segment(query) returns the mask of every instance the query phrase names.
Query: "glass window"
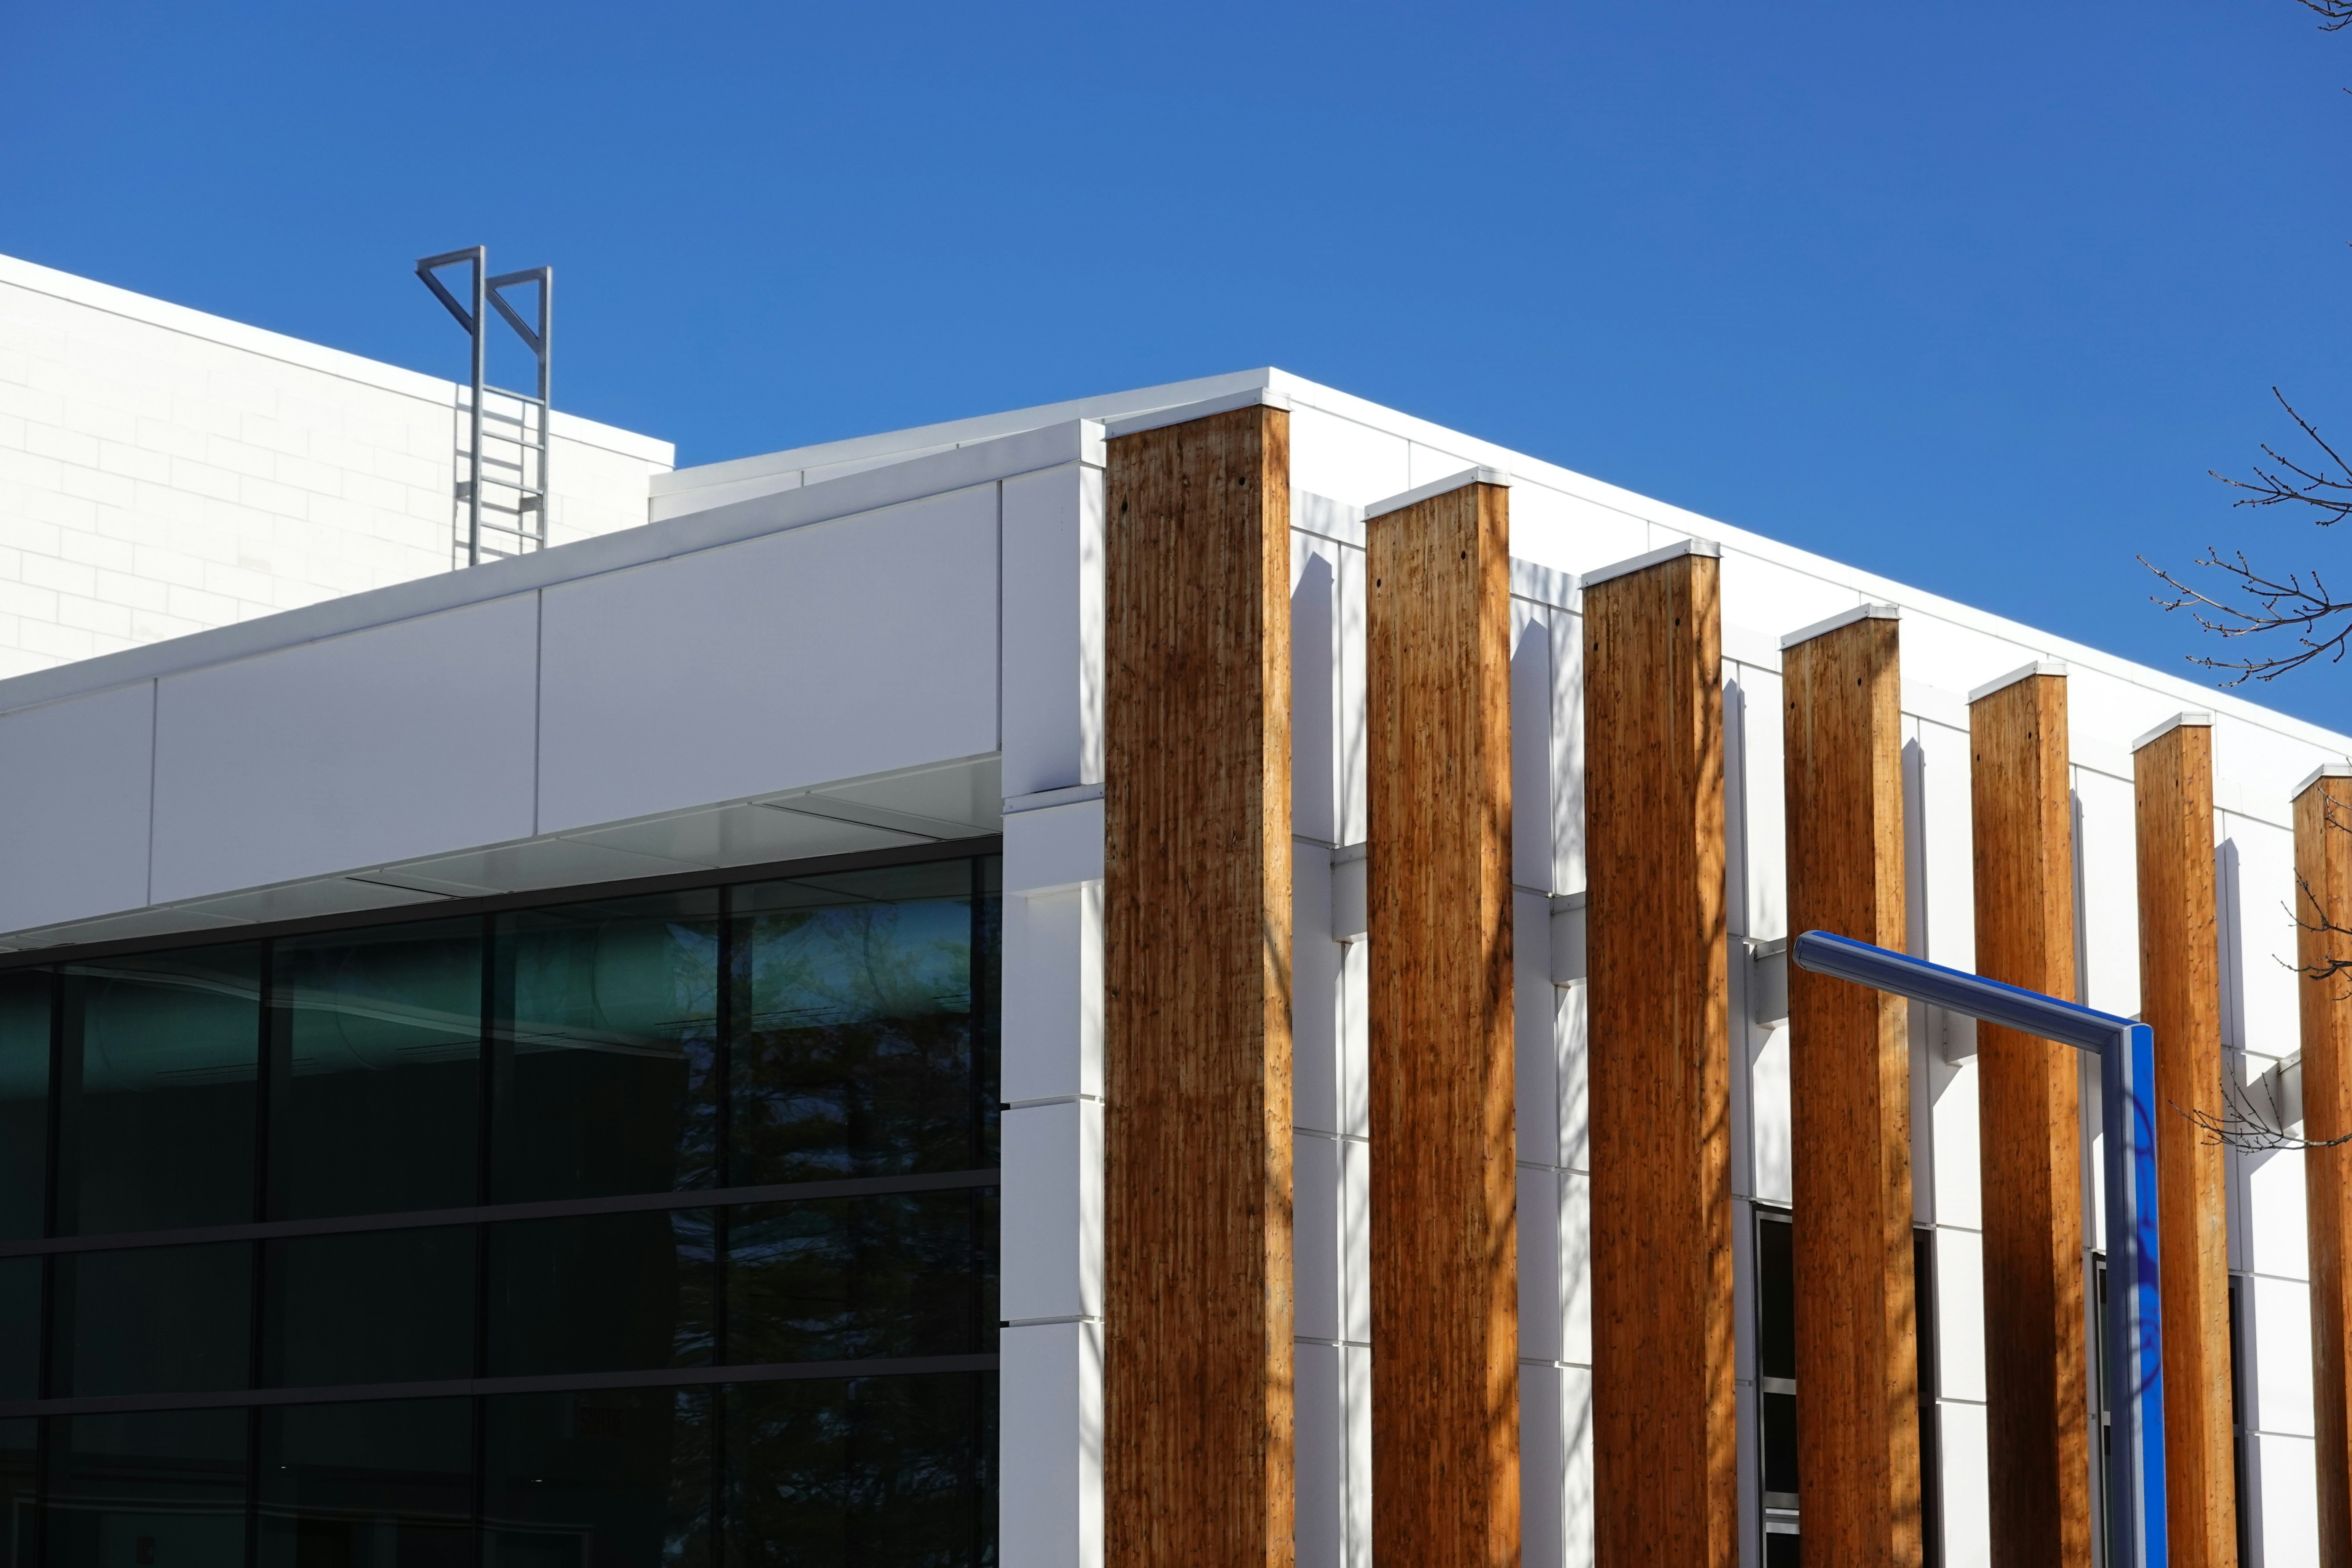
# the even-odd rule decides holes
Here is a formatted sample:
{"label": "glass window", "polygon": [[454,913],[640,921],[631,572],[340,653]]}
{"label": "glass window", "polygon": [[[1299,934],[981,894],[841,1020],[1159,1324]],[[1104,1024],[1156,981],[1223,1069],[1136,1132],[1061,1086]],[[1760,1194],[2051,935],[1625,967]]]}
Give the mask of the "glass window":
{"label": "glass window", "polygon": [[467,920],[409,924],[275,943],[271,1217],[298,1218],[460,1206],[475,1203],[478,1183],[478,1123],[482,998],[481,921]]}
{"label": "glass window", "polygon": [[79,1416],[52,1421],[47,1560],[54,1564],[121,1564],[193,1565],[237,1564],[245,1562],[248,1413],[234,1409]]}
{"label": "glass window", "polygon": [[0,1259],[0,1400],[37,1398],[44,1259],[33,1257]]}
{"label": "glass window", "polygon": [[712,1184],[717,1110],[715,1068],[719,900],[715,890],[572,906],[501,917],[497,934],[496,1124],[492,1140],[495,1202],[518,1202],[691,1189]]}
{"label": "glass window", "polygon": [[448,1226],[293,1238],[267,1245],[263,1382],[277,1386],[358,1384],[470,1377],[474,1363],[474,1286],[477,1230],[472,1226]]}
{"label": "glass window", "polygon": [[712,1354],[714,1262],[710,1210],[690,1209],[507,1223],[490,1226],[488,1376],[605,1372],[708,1364]]}
{"label": "glass window", "polygon": [[974,1028],[975,934],[983,967],[992,964],[992,899],[976,923],[971,861],[805,879],[736,889],[732,998],[730,1167],[733,1185],[992,1167],[995,1164],[996,1070],[992,1032]]}
{"label": "glass window", "polygon": [[1768,1568],[1785,1568],[1795,1562],[1799,1544],[1798,1406],[1794,1318],[1796,1306],[1791,1223],[1787,1214],[1759,1210],[1756,1222],[1757,1363],[1759,1381],[1765,1550]]}
{"label": "glass window", "polygon": [[485,1401],[484,1560],[488,1568],[604,1568],[607,1563],[703,1568],[711,1562],[709,1506],[713,1479],[709,1392],[698,1388],[584,1392],[494,1397]]}
{"label": "glass window", "polygon": [[474,1568],[472,1401],[446,1399],[275,1407],[256,1412],[260,1424],[259,1562],[273,1568]]}
{"label": "glass window", "polygon": [[35,1420],[0,1421],[0,1568],[35,1568],[37,1546],[36,1489],[37,1485],[38,1424]]}
{"label": "glass window", "polygon": [[958,1373],[837,1381],[803,1380],[731,1385],[726,1392],[728,1486],[725,1507],[731,1561],[770,1568],[877,1568],[906,1563],[973,1565],[995,1563],[995,1383],[992,1375]]}
{"label": "glass window", "polygon": [[46,972],[0,973],[0,1239],[28,1239],[44,1235],[48,1140],[48,1093],[50,1071],[52,976]]}
{"label": "glass window", "polygon": [[67,1066],[59,1226],[68,1235],[247,1222],[254,1217],[255,1087],[259,1056],[259,947],[229,947],[141,956],[74,966],[66,972]]}
{"label": "glass window", "polygon": [[985,1352],[995,1348],[997,1319],[995,1268],[996,1191],[979,1189],[742,1206],[729,1213],[727,1275],[729,1362],[744,1363]]}
{"label": "glass window", "polygon": [[60,1384],[55,1394],[85,1396],[223,1390],[247,1387],[251,1355],[249,1305],[252,1292],[252,1246],[244,1242],[63,1255],[56,1258],[58,1333],[53,1373]]}

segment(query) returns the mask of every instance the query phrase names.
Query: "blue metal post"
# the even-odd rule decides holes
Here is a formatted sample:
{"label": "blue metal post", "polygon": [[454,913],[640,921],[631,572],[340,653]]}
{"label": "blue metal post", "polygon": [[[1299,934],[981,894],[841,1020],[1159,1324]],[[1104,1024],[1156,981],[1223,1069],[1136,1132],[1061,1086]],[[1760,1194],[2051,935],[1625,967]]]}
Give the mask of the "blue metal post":
{"label": "blue metal post", "polygon": [[2105,1379],[2111,1401],[2107,1507],[2110,1568],[2166,1568],[2168,1563],[2158,1257],[2153,1031],[2143,1024],[1817,930],[1793,941],[1790,955],[1800,966],[2096,1054],[2101,1060],[2108,1272]]}

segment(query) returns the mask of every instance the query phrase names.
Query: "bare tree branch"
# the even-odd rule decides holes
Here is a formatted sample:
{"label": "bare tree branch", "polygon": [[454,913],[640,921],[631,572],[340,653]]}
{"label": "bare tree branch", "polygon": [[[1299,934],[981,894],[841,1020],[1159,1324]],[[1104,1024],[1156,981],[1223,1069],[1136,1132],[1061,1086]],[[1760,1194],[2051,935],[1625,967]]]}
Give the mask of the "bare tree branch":
{"label": "bare tree branch", "polygon": [[[2341,663],[2352,643],[2352,600],[2336,601],[2317,571],[2274,576],[2254,569],[2242,551],[2226,559],[2212,546],[2193,564],[2223,574],[2223,584],[2213,594],[2194,586],[2141,557],[2143,563],[2173,591],[2153,600],[2167,611],[2188,610],[2201,628],[2226,639],[2274,632],[2290,633],[2295,651],[2236,658],[2195,658],[2190,661],[2209,669],[2235,672],[2223,685],[2235,686],[2251,679],[2267,681],[2316,660]],[[2294,506],[2323,528],[2352,515],[2352,465],[2273,387],[2273,395],[2321,456],[2298,461],[2264,443],[2265,464],[2256,464],[2252,479],[2234,479],[2212,470],[2214,478],[2243,493],[2231,503],[2237,507]],[[2334,7],[2352,26],[2352,0],[2299,0],[2307,5]]]}
{"label": "bare tree branch", "polygon": [[2321,30],[2331,31],[2341,30],[2352,23],[2352,0],[2297,0],[2307,9],[2318,15],[2322,19],[2319,25]]}

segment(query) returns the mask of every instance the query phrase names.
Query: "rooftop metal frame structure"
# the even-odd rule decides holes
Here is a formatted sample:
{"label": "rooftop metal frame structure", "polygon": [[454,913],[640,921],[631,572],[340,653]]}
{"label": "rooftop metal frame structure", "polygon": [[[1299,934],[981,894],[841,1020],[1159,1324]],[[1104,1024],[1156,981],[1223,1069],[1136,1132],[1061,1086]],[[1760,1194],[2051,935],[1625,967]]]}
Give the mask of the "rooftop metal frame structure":
{"label": "rooftop metal frame structure", "polygon": [[[417,260],[415,273],[468,334],[471,347],[467,438],[459,454],[467,476],[457,481],[457,500],[463,504],[455,542],[467,566],[546,548],[551,449],[552,267],[546,266],[495,276],[487,274],[487,247],[477,246]],[[523,394],[488,385],[486,377],[488,310],[494,308],[536,357],[536,393]],[[536,284],[534,320],[527,320],[506,297],[506,290]],[[440,269],[467,266],[467,300],[462,302],[438,278]],[[488,442],[499,442],[512,457],[489,455]],[[493,397],[514,405],[512,413],[487,406]]]}

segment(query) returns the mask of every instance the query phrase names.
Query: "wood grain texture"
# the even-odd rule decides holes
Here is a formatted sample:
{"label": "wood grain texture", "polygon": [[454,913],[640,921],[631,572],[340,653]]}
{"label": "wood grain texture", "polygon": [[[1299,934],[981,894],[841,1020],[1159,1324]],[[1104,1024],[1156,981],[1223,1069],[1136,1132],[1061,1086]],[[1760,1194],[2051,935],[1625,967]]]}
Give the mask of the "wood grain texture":
{"label": "wood grain texture", "polygon": [[[2352,1134],[2352,970],[2335,972],[2335,965],[2352,965],[2352,939],[2340,931],[2313,930],[2324,921],[2352,928],[2352,779],[2322,778],[2294,801],[2294,838],[2298,882],[2298,981],[2305,1137],[2318,1142]],[[2352,1145],[2309,1149],[2304,1153],[2310,1286],[2320,1563],[2352,1563]]]}
{"label": "wood grain texture", "polygon": [[[1979,1023],[1979,1081],[1992,1560],[2010,1568],[2087,1568],[2091,1542],[2078,1073],[2074,1049]],[[2065,678],[2036,673],[1970,704],[1976,953],[1982,975],[2070,1000],[2076,987]]]}
{"label": "wood grain texture", "polygon": [[1508,489],[1475,483],[1370,521],[1368,527],[1369,1008],[1370,1067],[1370,1268],[1373,1537],[1382,1558],[1426,1568],[1517,1568],[1519,1541],[1509,682]]}
{"label": "wood grain texture", "polygon": [[[1905,1567],[1921,1563],[1920,1448],[1913,1263],[1909,1026],[1905,999],[1790,966],[1789,976],[1799,1470],[1803,1549],[1811,1561]],[[1900,951],[1906,941],[1898,622],[1866,618],[1786,649],[1784,750],[1789,930],[1821,930]]]}
{"label": "wood grain texture", "polygon": [[2137,750],[2134,761],[2142,1018],[2155,1032],[2157,1152],[2169,1542],[2174,1568],[2234,1568],[2237,1560],[2224,1149],[2180,1111],[2199,1111],[2219,1122],[2223,1111],[2210,727],[2180,724]]}
{"label": "wood grain texture", "polygon": [[1104,1528],[1107,1562],[1115,1568],[1260,1568],[1294,1563],[1290,906],[1288,413],[1255,406],[1109,441],[1107,467],[1105,859],[1106,1205]]}
{"label": "wood grain texture", "polygon": [[1595,1560],[1600,1568],[1731,1568],[1738,1547],[1733,1282],[1728,1150],[1729,1026],[1727,979],[1719,562],[1685,555],[1588,588],[1584,595],[1592,1284]]}

